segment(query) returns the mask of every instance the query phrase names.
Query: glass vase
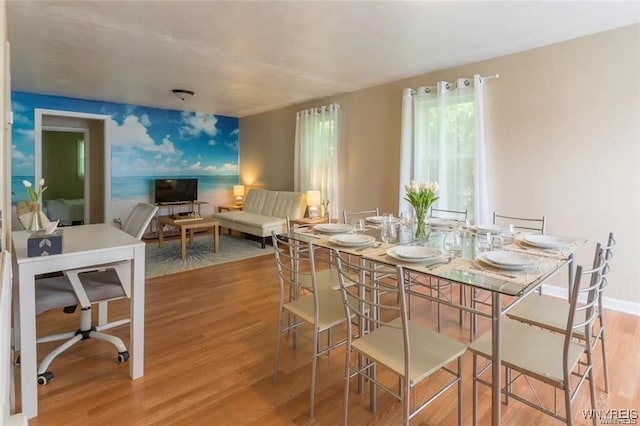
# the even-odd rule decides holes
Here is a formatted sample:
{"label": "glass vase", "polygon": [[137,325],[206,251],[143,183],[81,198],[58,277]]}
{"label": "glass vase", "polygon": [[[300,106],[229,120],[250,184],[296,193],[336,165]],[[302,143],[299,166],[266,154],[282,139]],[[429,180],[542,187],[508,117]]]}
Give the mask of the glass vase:
{"label": "glass vase", "polygon": [[30,207],[32,214],[28,229],[28,231],[32,232],[36,232],[44,230],[45,228],[42,218],[42,214],[40,204],[36,203],[32,203]]}
{"label": "glass vase", "polygon": [[418,207],[414,207],[415,213],[416,222],[416,226],[415,237],[418,239],[427,238],[427,229],[426,216],[427,208]]}

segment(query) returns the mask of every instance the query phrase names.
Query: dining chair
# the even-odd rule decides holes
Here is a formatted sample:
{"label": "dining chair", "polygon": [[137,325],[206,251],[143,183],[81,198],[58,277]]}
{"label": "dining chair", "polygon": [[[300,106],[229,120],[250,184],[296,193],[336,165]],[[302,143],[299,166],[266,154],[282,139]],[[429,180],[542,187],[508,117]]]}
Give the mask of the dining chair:
{"label": "dining chair", "polygon": [[[274,366],[272,379],[274,384],[278,382],[281,340],[283,334],[292,335],[294,349],[298,350],[298,341],[300,337],[312,341],[312,357],[309,416],[314,417],[316,381],[318,358],[345,343],[344,337],[333,343],[331,329],[341,326],[345,323],[345,314],[340,293],[337,288],[338,280],[336,269],[323,265],[316,265],[315,247],[309,242],[303,242],[284,235],[278,235],[272,232],[272,238],[279,281],[279,305]],[[305,324],[310,325],[312,329],[312,336],[302,334],[301,327]],[[321,343],[321,335],[324,331],[328,337],[325,347]]]}
{"label": "dining chair", "polygon": [[354,211],[351,212],[343,211],[343,220],[345,224],[350,224],[353,219],[358,218],[365,218],[371,216],[378,216],[380,215],[378,206],[375,208],[370,210]]}
{"label": "dining chair", "polygon": [[[429,277],[425,278],[428,282],[422,284],[432,292],[438,293],[438,301],[442,298],[448,301],[453,301],[453,287],[455,284],[450,281]],[[429,218],[444,219],[450,221],[454,221],[464,225],[468,217],[468,210],[461,211],[455,210],[440,209],[432,207],[429,214]],[[460,303],[466,304],[466,290],[464,286],[459,285],[459,295]],[[437,328],[439,332],[441,328],[441,303],[437,302]],[[464,311],[460,310],[459,317],[460,324],[462,324]],[[449,294],[447,295],[447,289]]]}
{"label": "dining chair", "polygon": [[429,218],[434,218],[454,220],[464,224],[468,217],[468,210],[461,211],[455,210],[450,210],[434,208],[432,207],[430,210]]}
{"label": "dining chair", "polygon": [[[596,266],[590,270],[583,270],[582,266],[577,266],[575,280],[570,297],[570,307],[562,335],[507,318],[502,324],[501,343],[502,365],[507,368],[506,383],[502,391],[507,398],[512,398],[567,424],[574,424],[571,405],[583,383],[588,380],[590,385],[591,409],[596,410],[596,400],[591,337],[593,324],[597,316],[598,295],[605,266],[604,252],[598,243],[596,250],[597,256]],[[477,424],[478,410],[478,383],[491,386],[490,382],[481,376],[495,366],[491,366],[490,361],[493,347],[491,330],[481,336],[470,345],[469,349],[473,356],[473,383],[472,387],[473,401],[473,425]],[[544,407],[529,379],[529,377],[563,392],[565,410],[564,417],[558,410],[555,392],[552,407]],[[513,391],[513,383],[521,377],[526,381],[526,385],[536,397],[536,402]],[[576,341],[573,336],[580,328],[586,337],[584,342]],[[478,370],[478,357],[486,358],[487,363]],[[511,380],[511,369],[519,373],[515,379]],[[587,302],[578,304],[580,298],[585,298]],[[593,425],[597,424],[596,416],[593,416]],[[571,379],[577,376],[577,381]]]}
{"label": "dining chair", "polygon": [[[539,217],[521,217],[498,214],[494,210],[493,215],[493,224],[507,226],[513,225],[515,231],[521,232],[538,233],[542,235],[546,234],[546,216]],[[470,306],[475,309],[477,303],[478,304],[490,307],[488,300],[490,296],[483,291],[473,288],[470,291]],[[477,317],[474,313],[470,313],[470,340],[472,340],[477,330]],[[541,295],[541,288],[537,291]]]}
{"label": "dining chair", "polygon": [[[129,318],[108,322],[106,306],[107,302],[130,296],[131,285],[130,262],[118,262],[88,268],[65,270],[62,276],[49,276],[36,279],[35,289],[36,315],[54,309],[64,308],[65,312],[73,312],[78,304],[81,308],[79,330],[54,335],[39,337],[36,343],[42,343],[63,340],[67,340],[46,355],[38,367],[38,384],[45,385],[55,377],[48,369],[52,361],[59,355],[80,341],[92,338],[106,341],[116,346],[118,351],[117,360],[121,363],[129,360],[129,353],[119,337],[102,332],[131,322]],[[126,220],[122,229],[139,240],[159,208],[147,203],[138,203]],[[98,325],[93,325],[91,308],[92,304],[101,304]]]}
{"label": "dining chair", "polygon": [[[428,329],[417,322],[409,320],[407,310],[404,274],[402,267],[366,265],[361,263],[350,263],[347,256],[338,251],[337,262],[345,316],[354,319],[347,322],[347,352],[345,366],[343,425],[348,424],[349,394],[350,379],[357,376],[368,379],[371,384],[371,411],[376,412],[378,386],[402,402],[403,424],[408,425],[410,420],[439,396],[457,385],[457,405],[458,425],[462,424],[461,356],[466,352],[466,345],[439,333]],[[377,377],[378,366],[399,376],[400,385],[397,391]],[[421,386],[420,394],[429,394],[418,401],[417,387],[424,381],[429,382],[427,386]],[[354,333],[355,322],[364,333]],[[386,293],[380,297],[379,289],[383,285]],[[435,375],[437,379],[427,380]],[[395,282],[389,282],[391,276]],[[451,367],[454,362],[458,367]]]}
{"label": "dining chair", "polygon": [[543,234],[546,232],[546,216],[532,218],[512,216],[499,214],[494,211],[493,216],[493,224],[500,225],[514,225],[514,229],[519,231],[532,232]]}
{"label": "dining chair", "polygon": [[[509,318],[525,323],[560,333],[564,331],[570,307],[568,301],[544,295],[531,294],[507,313]],[[612,231],[608,237],[607,244],[603,247],[605,264],[602,274],[601,284],[598,290],[597,310],[596,308],[598,326],[592,337],[593,350],[600,341],[603,366],[604,385],[605,393],[609,392],[609,382],[605,338],[605,324],[603,300],[603,295],[608,283],[608,276],[610,272],[610,262],[613,257],[613,249],[616,243]],[[573,336],[581,340],[586,340],[583,329],[577,329]],[[594,260],[594,268],[598,259],[597,256]]]}

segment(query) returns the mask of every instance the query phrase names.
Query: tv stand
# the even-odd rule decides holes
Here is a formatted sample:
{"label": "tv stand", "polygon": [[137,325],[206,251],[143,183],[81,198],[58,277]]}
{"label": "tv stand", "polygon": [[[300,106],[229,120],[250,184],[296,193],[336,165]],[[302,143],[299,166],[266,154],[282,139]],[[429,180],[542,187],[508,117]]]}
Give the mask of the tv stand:
{"label": "tv stand", "polygon": [[[179,216],[181,212],[188,215],[192,213],[197,213],[198,216],[201,216],[201,206],[209,203],[205,201],[199,201],[172,202],[154,203],[159,208],[154,219],[151,222],[149,230],[144,236],[145,239],[153,239],[158,238],[158,218],[161,216]],[[180,235],[180,232],[172,232],[170,229],[164,232],[164,236],[176,235]]]}

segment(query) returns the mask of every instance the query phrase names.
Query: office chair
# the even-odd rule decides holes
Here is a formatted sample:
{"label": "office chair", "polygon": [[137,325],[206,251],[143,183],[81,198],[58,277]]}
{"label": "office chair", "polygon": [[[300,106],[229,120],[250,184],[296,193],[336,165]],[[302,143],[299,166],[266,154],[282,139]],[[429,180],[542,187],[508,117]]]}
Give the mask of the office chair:
{"label": "office chair", "polygon": [[[129,262],[118,262],[94,267],[63,271],[63,276],[48,277],[36,279],[35,291],[36,301],[36,315],[59,307],[72,312],[77,304],[81,306],[80,328],[76,331],[38,338],[36,343],[41,343],[69,339],[45,356],[38,369],[38,384],[45,385],[55,377],[47,368],[56,357],[79,341],[94,338],[112,343],[118,350],[117,360],[121,363],[129,360],[129,354],[121,338],[101,332],[109,329],[129,323],[129,318],[107,323],[106,302],[130,296],[131,279]],[[158,210],[157,206],[145,203],[138,203],[123,225],[123,230],[139,240]],[[91,304],[100,303],[100,317],[98,326],[92,325]]]}

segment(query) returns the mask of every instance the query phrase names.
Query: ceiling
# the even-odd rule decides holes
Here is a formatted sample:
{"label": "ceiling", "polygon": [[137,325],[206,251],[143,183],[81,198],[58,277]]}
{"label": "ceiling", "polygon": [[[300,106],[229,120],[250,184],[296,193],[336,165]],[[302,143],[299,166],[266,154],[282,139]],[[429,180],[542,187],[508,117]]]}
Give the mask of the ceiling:
{"label": "ceiling", "polygon": [[[91,1],[7,0],[7,9],[13,90],[241,117],[309,100],[351,91],[404,78],[503,55],[640,22],[640,2],[466,1],[421,1],[261,2],[231,1]],[[182,101],[170,92],[175,88],[194,90],[195,96]]]}

